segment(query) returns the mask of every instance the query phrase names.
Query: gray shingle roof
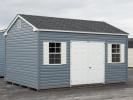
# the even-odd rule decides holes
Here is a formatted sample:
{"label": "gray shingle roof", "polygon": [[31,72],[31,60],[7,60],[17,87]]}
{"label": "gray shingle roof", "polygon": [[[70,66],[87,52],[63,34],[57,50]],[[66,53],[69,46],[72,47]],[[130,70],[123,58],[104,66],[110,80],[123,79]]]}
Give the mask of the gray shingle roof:
{"label": "gray shingle roof", "polygon": [[97,21],[82,20],[74,19],[59,18],[53,17],[37,16],[32,15],[28,15],[20,14],[20,16],[21,16],[28,21],[33,25],[38,28],[40,29],[44,29],[59,30],[74,31],[92,32],[110,33],[111,33],[118,34],[116,33],[123,34],[129,34],[125,32],[105,22]]}
{"label": "gray shingle roof", "polygon": [[133,38],[129,38],[128,41],[128,48],[133,48]]}

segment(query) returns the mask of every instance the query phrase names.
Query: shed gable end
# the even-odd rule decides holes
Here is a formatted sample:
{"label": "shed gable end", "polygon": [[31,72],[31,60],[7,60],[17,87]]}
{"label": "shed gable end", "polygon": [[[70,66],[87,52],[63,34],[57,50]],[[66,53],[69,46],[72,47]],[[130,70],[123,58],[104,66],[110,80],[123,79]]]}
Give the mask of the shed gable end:
{"label": "shed gable end", "polygon": [[25,29],[25,25],[26,26],[30,27],[30,31],[34,30],[33,29],[30,25],[28,25],[25,21],[18,17],[14,22],[7,32],[7,34],[10,34],[10,32],[15,31],[21,31]]}
{"label": "shed gable end", "polygon": [[[24,22],[29,26],[32,27],[32,31],[36,31],[37,29],[37,28],[25,19],[19,15],[18,14],[10,24],[6,30],[4,34],[5,35],[7,35],[13,26],[16,25],[17,28],[22,20]],[[20,20],[21,20],[21,21],[20,22]]]}
{"label": "shed gable end", "polygon": [[[6,73],[5,77],[6,81],[13,82],[18,84],[27,86],[32,87],[37,89],[38,87],[38,34],[35,34],[32,29],[34,29],[29,25],[26,22],[20,18],[18,18],[14,23],[10,29],[9,28],[8,35],[6,37]],[[21,22],[21,27],[18,27],[19,22]]]}

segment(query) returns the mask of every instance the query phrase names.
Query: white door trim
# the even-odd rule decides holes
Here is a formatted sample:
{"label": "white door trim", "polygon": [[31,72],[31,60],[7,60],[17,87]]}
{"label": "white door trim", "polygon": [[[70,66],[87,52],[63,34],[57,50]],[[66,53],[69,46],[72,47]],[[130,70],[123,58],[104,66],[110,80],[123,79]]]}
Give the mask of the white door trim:
{"label": "white door trim", "polygon": [[[70,42],[70,86],[72,86],[72,67],[71,66],[72,62],[72,58],[71,60],[72,56],[72,49],[71,51],[72,46],[71,43],[74,42],[79,42],[92,43],[90,42],[95,43],[103,43],[104,44],[104,48],[103,51],[104,49],[103,53],[104,57],[104,61],[103,72],[104,72],[103,75],[104,75],[103,78],[104,78],[102,83],[105,84],[105,58],[106,60],[105,55],[105,42],[99,41],[77,41],[73,40],[71,41]],[[92,82],[92,84],[93,84],[93,83]]]}

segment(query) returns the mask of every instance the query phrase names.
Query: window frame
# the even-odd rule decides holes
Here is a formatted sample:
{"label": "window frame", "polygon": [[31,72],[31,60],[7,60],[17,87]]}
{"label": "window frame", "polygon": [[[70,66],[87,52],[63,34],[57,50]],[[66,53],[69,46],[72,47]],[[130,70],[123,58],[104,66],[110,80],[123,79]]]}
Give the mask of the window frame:
{"label": "window frame", "polygon": [[[52,42],[53,41],[49,42],[49,49],[48,47],[49,51],[49,55],[48,53],[49,56],[48,61],[49,59],[49,64],[47,65],[62,65],[61,60],[62,60],[61,55],[62,55],[61,52],[61,42]],[[56,59],[60,59],[60,63],[55,63],[55,60],[54,62],[54,63],[50,63],[50,55],[52,55],[53,53],[54,57],[56,55],[60,55],[60,58],[53,58],[54,60]],[[53,47],[50,47],[50,43],[55,43],[55,46]],[[54,52],[50,52],[50,50],[51,48],[55,49],[55,51]],[[59,43],[60,43],[60,46],[59,47],[56,47],[56,44]],[[58,48],[60,48],[60,52],[56,52],[56,50]]]}
{"label": "window frame", "polygon": [[[111,46],[111,59],[112,57],[111,62],[114,63],[121,63],[121,44],[119,43],[112,43]],[[117,57],[113,57],[113,55],[116,55],[114,56],[119,55],[119,61],[118,62],[116,61]],[[113,49],[113,45],[116,45],[115,49],[114,47]],[[113,61],[113,58],[115,58],[115,61]],[[119,44],[119,48],[117,47]],[[115,52],[113,52],[114,49]],[[120,52],[117,51],[118,49],[119,51]]]}

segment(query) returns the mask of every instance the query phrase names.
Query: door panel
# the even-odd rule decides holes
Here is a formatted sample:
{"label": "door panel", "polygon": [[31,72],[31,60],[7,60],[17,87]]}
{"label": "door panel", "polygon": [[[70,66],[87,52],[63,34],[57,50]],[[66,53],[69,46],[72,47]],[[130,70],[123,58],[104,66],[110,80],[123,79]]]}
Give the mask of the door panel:
{"label": "door panel", "polygon": [[90,43],[92,42],[88,43],[88,50],[87,54],[88,58],[87,56],[88,63],[88,67],[90,68],[87,68],[87,72],[88,82],[89,84],[96,83],[104,83],[104,77],[105,79],[104,75],[105,67],[104,68],[105,64],[105,44],[103,43]]}
{"label": "door panel", "polygon": [[87,42],[72,42],[71,45],[71,52],[72,56],[71,57],[71,62],[72,60],[71,66],[74,66],[72,67],[71,68],[71,80],[72,78],[71,83],[72,85],[79,84],[86,84],[87,82],[86,78],[87,78],[86,68],[87,64],[86,66],[87,62],[87,58],[86,54],[87,50]]}
{"label": "door panel", "polygon": [[104,43],[91,42],[81,41],[76,41],[71,43],[71,64],[70,68],[71,76],[70,74],[71,78],[71,85],[87,84],[98,83],[104,83],[104,71],[105,67],[104,69],[105,63],[105,47]]}

